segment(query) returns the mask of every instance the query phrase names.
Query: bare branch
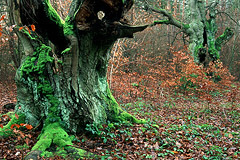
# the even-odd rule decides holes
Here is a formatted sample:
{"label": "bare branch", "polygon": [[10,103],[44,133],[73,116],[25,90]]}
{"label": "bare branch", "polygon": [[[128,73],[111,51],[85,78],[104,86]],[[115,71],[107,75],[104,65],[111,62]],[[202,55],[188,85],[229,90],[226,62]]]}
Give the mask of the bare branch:
{"label": "bare branch", "polygon": [[219,12],[218,10],[217,14],[224,14],[230,18],[236,25],[240,26],[238,22],[231,17],[228,13],[224,12]]}
{"label": "bare branch", "polygon": [[149,25],[133,26],[123,24],[119,23],[117,23],[116,26],[117,26],[116,29],[117,27],[116,32],[117,30],[116,35],[119,38],[125,38],[123,37],[133,38],[133,35],[134,33],[142,31],[148,27]]}
{"label": "bare branch", "polygon": [[215,45],[216,48],[219,52],[221,50],[222,44],[226,43],[228,41],[232,38],[234,34],[232,30],[230,28],[226,28],[223,34],[219,36],[216,40]]}
{"label": "bare branch", "polygon": [[182,30],[183,30],[184,33],[189,34],[187,30],[189,29],[189,25],[179,21],[174,18],[171,12],[166,11],[168,10],[163,9],[155,8],[147,4],[146,4],[143,9],[147,10],[145,11],[149,11],[149,10],[153,12],[161,14],[169,19],[165,20],[153,21],[155,22],[151,25],[153,26],[159,24],[173,25]]}

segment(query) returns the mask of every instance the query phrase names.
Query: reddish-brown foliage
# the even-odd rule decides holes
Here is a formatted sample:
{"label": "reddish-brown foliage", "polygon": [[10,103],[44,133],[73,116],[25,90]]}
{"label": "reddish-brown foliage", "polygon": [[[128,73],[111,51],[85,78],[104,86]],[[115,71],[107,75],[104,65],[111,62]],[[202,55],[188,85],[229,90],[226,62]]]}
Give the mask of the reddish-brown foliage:
{"label": "reddish-brown foliage", "polygon": [[110,86],[114,93],[114,96],[118,98],[122,102],[134,102],[138,97],[146,101],[153,101],[157,102],[171,93],[171,94],[175,93],[176,96],[193,96],[202,100],[208,100],[212,99],[212,95],[219,94],[217,95],[225,96],[228,94],[225,90],[233,90],[235,88],[231,86],[234,82],[234,78],[227,69],[221,62],[212,62],[206,67],[196,64],[186,49],[178,51],[171,50],[172,58],[167,60],[163,60],[161,56],[152,58],[140,56],[134,61],[129,61],[129,59],[124,57],[120,54],[115,54],[121,57],[116,61],[111,63],[115,69],[111,76],[111,82]]}

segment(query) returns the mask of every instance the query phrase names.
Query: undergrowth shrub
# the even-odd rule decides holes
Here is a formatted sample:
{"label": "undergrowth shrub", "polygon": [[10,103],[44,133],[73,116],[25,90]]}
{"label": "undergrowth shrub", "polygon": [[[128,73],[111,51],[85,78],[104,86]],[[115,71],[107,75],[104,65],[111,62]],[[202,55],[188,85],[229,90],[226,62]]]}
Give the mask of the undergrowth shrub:
{"label": "undergrowth shrub", "polygon": [[[192,97],[196,97],[197,99],[210,101],[213,97],[217,97],[226,95],[227,91],[231,92],[234,78],[230,73],[227,68],[223,66],[222,62],[218,61],[216,62],[212,62],[206,67],[200,64],[196,64],[188,52],[187,47],[177,52],[175,48],[171,48],[171,54],[170,59],[163,58],[162,56],[151,57],[142,55],[136,56],[135,61],[130,61],[128,57],[123,56],[119,49],[117,55],[114,59],[110,60],[109,70],[111,70],[109,77],[110,85],[114,95],[120,102],[125,103],[133,102],[140,98],[146,101],[158,102],[170,95]],[[137,66],[134,68],[131,66]],[[132,69],[128,69],[129,66]]]}
{"label": "undergrowth shrub", "polygon": [[197,64],[194,61],[192,57],[190,57],[186,50],[184,51],[172,52],[173,56],[172,61],[167,65],[172,66],[170,71],[167,67],[165,69],[171,78],[168,79],[162,83],[162,86],[171,88],[173,91],[185,94],[186,95],[193,95],[205,99],[214,92],[222,92],[227,89],[231,88],[231,84],[233,83],[234,77],[230,73],[227,68],[223,67],[222,62],[218,61],[209,63],[208,67],[204,67],[203,65]]}

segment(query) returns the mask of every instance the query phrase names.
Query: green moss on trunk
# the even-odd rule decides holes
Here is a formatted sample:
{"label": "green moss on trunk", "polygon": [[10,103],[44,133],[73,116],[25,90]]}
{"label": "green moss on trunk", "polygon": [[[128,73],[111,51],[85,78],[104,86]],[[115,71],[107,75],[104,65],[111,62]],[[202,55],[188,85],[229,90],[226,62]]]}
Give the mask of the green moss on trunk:
{"label": "green moss on trunk", "polygon": [[53,5],[51,5],[49,0],[44,0],[45,6],[44,4],[45,8],[45,12],[47,13],[48,18],[56,23],[59,27],[60,28],[64,27],[63,26],[63,24],[64,22],[58,14],[56,10],[51,6]]}
{"label": "green moss on trunk", "polygon": [[74,31],[74,27],[73,22],[70,17],[67,16],[65,20],[64,27],[64,33],[66,36],[71,35],[75,35]]}

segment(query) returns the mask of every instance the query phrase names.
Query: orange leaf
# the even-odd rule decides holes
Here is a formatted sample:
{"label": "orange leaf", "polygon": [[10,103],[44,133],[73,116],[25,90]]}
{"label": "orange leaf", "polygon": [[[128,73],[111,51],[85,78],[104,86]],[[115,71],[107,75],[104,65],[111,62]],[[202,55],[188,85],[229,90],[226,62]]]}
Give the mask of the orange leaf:
{"label": "orange leaf", "polygon": [[0,20],[0,21],[4,20],[4,19],[6,15],[3,15]]}
{"label": "orange leaf", "polygon": [[0,36],[1,38],[2,34],[0,31]]}
{"label": "orange leaf", "polygon": [[18,128],[21,126],[17,124],[13,124],[12,126],[11,124],[11,129],[12,129],[16,126]]}
{"label": "orange leaf", "polygon": [[9,116],[5,114],[6,115],[2,115],[3,118],[11,118]]}
{"label": "orange leaf", "polygon": [[22,27],[20,27],[19,30],[20,31],[24,28]]}
{"label": "orange leaf", "polygon": [[175,151],[171,151],[175,154],[179,153],[176,151]]}
{"label": "orange leaf", "polygon": [[26,27],[29,33],[30,34],[31,34],[31,30],[27,27]]}
{"label": "orange leaf", "polygon": [[3,126],[4,125],[0,124],[0,127],[3,128]]}
{"label": "orange leaf", "polygon": [[30,130],[33,128],[31,125],[26,125],[26,127],[29,131]]}
{"label": "orange leaf", "polygon": [[20,116],[15,113],[15,114],[16,119],[20,118],[18,117]]}
{"label": "orange leaf", "polygon": [[35,31],[36,30],[35,25],[31,25],[32,32],[33,31]]}

